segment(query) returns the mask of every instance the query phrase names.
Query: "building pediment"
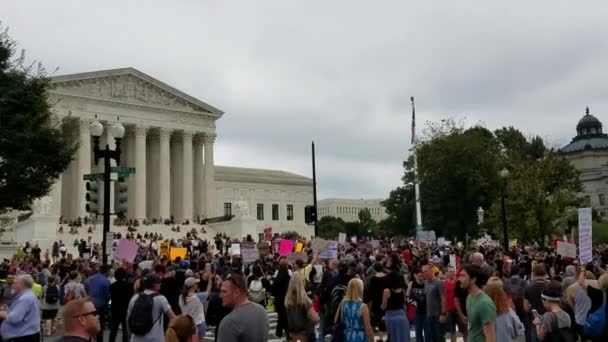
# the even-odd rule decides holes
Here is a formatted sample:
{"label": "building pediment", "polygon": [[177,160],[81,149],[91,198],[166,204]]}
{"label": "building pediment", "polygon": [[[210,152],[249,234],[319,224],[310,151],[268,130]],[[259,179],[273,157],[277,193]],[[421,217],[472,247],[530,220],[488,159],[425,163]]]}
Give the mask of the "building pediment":
{"label": "building pediment", "polygon": [[174,110],[198,113],[210,116],[221,117],[224,112],[176,89],[156,79],[133,68],[116,69],[65,75],[53,77],[51,81],[52,85],[51,93],[58,95],[67,95],[132,104],[166,108],[170,110]]}

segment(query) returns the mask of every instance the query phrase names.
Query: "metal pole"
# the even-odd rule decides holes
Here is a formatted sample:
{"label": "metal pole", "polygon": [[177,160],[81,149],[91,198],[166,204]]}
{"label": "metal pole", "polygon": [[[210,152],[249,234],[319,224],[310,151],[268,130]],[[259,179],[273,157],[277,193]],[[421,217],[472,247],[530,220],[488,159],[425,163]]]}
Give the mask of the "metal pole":
{"label": "metal pole", "polygon": [[502,212],[503,236],[504,251],[507,252],[509,248],[508,238],[507,223],[506,210],[505,201],[506,185],[507,180],[505,179],[504,178],[503,183],[501,200]]}
{"label": "metal pole", "polygon": [[315,151],[315,144],[313,140],[312,142],[312,159],[313,181],[313,198],[315,214],[314,219],[314,230],[315,238],[318,234],[318,228],[317,221],[318,223],[317,213],[318,215],[317,206],[317,191],[316,172]]}
{"label": "metal pole", "polygon": [[103,204],[104,208],[103,215],[103,229],[102,246],[103,264],[108,264],[108,256],[106,252],[107,251],[106,247],[107,243],[106,236],[108,232],[110,232],[110,213],[109,209],[110,205],[110,188],[111,181],[110,177],[111,171],[111,157],[110,152],[109,145],[106,144],[105,153],[103,153],[104,167],[104,195]]}
{"label": "metal pole", "polygon": [[411,138],[412,138],[411,142],[414,160],[414,184],[415,192],[416,214],[416,223],[417,221],[416,230],[417,233],[423,231],[422,220],[421,206],[420,195],[420,190],[418,178],[417,150],[416,147],[417,142],[416,137],[416,127],[415,104],[413,95],[410,99],[411,101],[412,111]]}

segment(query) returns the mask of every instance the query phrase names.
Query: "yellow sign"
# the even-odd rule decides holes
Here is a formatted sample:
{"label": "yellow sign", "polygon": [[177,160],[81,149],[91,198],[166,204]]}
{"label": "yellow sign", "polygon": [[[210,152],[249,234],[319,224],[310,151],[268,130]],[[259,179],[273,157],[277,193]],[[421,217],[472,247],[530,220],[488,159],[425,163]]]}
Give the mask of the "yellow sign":
{"label": "yellow sign", "polygon": [[176,258],[180,257],[182,259],[186,258],[187,248],[172,247],[170,250],[170,258],[173,262]]}
{"label": "yellow sign", "polygon": [[160,250],[159,255],[162,257],[170,258],[169,249],[169,243],[167,242],[161,242],[160,245]]}
{"label": "yellow sign", "polygon": [[295,250],[295,252],[301,252],[303,248],[303,243],[297,243]]}

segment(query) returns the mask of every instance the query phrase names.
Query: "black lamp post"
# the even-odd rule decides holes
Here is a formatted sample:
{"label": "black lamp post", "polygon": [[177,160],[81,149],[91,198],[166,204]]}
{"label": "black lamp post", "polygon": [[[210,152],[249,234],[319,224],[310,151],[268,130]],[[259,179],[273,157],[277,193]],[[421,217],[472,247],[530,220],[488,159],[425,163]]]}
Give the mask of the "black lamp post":
{"label": "black lamp post", "polygon": [[99,145],[101,136],[104,130],[103,125],[97,120],[90,124],[90,129],[94,142],[94,156],[95,164],[99,163],[99,159],[103,159],[104,166],[103,177],[104,187],[103,210],[103,229],[102,246],[103,264],[108,264],[107,245],[107,240],[106,236],[110,231],[110,215],[112,215],[109,210],[110,206],[111,178],[111,160],[114,159],[119,165],[121,152],[120,145],[121,140],[124,136],[125,130],[124,126],[118,122],[113,125],[108,133],[114,137],[116,146],[115,150],[110,150],[109,144],[106,144],[104,149],[100,149]]}
{"label": "black lamp post", "polygon": [[503,168],[500,172],[500,176],[503,180],[501,195],[502,219],[503,231],[503,239],[504,251],[507,252],[509,248],[509,244],[507,226],[507,221],[505,201],[507,184],[507,180],[510,174],[509,169]]}

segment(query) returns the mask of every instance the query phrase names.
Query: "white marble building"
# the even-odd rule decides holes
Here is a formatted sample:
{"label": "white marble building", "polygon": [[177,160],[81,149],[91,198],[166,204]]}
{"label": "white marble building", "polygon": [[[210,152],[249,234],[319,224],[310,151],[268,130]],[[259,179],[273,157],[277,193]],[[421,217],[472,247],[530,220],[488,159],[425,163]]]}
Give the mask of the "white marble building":
{"label": "white marble building", "polygon": [[381,205],[382,199],[345,199],[331,198],[318,201],[318,213],[319,219],[326,216],[330,216],[342,218],[346,222],[353,222],[358,221],[358,215],[361,210],[366,208],[370,210],[371,216],[377,222],[386,218],[387,214],[385,208]]}
{"label": "white marble building", "polygon": [[[179,221],[201,217],[215,217],[223,215],[229,203],[232,207],[240,198],[248,201],[251,209],[256,210],[259,203],[263,205],[263,216],[258,226],[270,225],[278,231],[295,230],[305,232],[308,227],[304,222],[304,206],[312,203],[312,179],[279,171],[217,167],[214,163],[214,143],[216,139],[216,121],[222,117],[223,112],[133,68],[122,68],[53,77],[50,99],[59,118],[66,121],[74,141],[79,142],[79,149],[74,159],[52,190],[49,215],[73,218],[86,216],[85,205],[86,190],[83,175],[102,171],[103,164],[96,165],[93,156],[93,142],[88,125],[97,118],[106,128],[100,141],[115,149],[115,141],[107,128],[118,120],[126,127],[126,133],[120,144],[122,154],[119,166],[136,167],[136,173],[128,178],[128,218],[167,218],[172,215]],[[278,220],[274,219],[273,210],[278,210]]]}
{"label": "white marble building", "polygon": [[560,149],[561,154],[580,172],[580,179],[584,189],[580,195],[584,198],[588,205],[593,207],[604,218],[608,218],[608,135],[603,132],[603,126],[600,120],[590,113],[588,107],[585,114],[579,121],[576,127],[577,134],[569,144]]}

